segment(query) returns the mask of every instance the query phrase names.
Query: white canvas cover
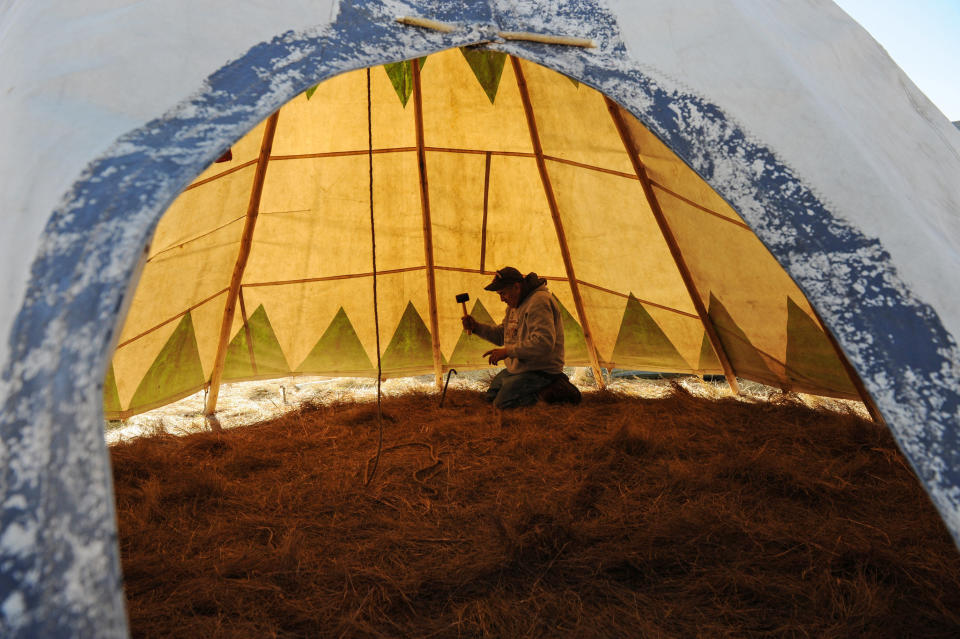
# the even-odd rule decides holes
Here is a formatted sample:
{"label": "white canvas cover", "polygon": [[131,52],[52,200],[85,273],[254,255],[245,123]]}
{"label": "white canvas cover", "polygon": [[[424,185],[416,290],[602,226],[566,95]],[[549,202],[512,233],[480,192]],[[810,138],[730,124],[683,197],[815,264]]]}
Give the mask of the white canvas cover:
{"label": "white canvas cover", "polygon": [[[129,285],[160,216],[201,170],[271,113],[315,83],[339,74],[477,43],[570,76],[612,98],[711,188],[755,234],[799,288],[833,334],[862,379],[955,536],[960,528],[960,407],[956,337],[960,330],[960,293],[955,275],[960,264],[960,135],[860,28],[831,3],[775,4],[760,2],[514,2],[502,0],[466,5],[392,0],[343,3],[142,3],[35,1],[0,4],[0,133],[6,142],[0,155],[0,265],[6,304],[0,314],[2,481],[0,485],[0,630],[12,636],[124,635],[125,631],[106,454],[102,434],[103,384]],[[533,32],[591,38],[593,49],[502,39],[502,32]],[[418,15],[454,25],[449,33],[395,23],[399,15]]]}

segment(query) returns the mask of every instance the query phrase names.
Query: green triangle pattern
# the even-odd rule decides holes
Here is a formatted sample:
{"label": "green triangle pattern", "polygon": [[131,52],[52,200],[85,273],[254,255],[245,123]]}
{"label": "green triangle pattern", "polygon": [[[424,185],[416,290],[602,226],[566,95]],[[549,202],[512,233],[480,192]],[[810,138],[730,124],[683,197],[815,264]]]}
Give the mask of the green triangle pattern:
{"label": "green triangle pattern", "polygon": [[313,373],[356,373],[375,374],[374,368],[355,330],[344,309],[341,306],[324,333],[304,360],[297,369],[298,372]]}
{"label": "green triangle pattern", "polygon": [[248,379],[255,375],[284,374],[290,371],[281,347],[262,303],[251,316],[247,322],[253,344],[253,353],[256,370],[252,366],[244,328],[240,328],[229,345],[226,353],[222,380]]}
{"label": "green triangle pattern", "polygon": [[809,317],[788,295],[787,302],[788,312],[786,362],[788,376],[792,381],[804,382],[830,390],[856,394],[856,390],[850,380],[829,339],[814,320]]}
{"label": "green triangle pattern", "polygon": [[316,84],[306,90],[305,93],[306,99],[309,100],[314,94],[318,88],[320,84]]}
{"label": "green triangle pattern", "polygon": [[690,366],[683,358],[670,340],[637,298],[630,294],[627,302],[613,354],[613,362],[617,368],[628,368],[635,367],[648,370],[660,370],[666,368],[673,370],[689,370]]}
{"label": "green triangle pattern", "polygon": [[699,357],[698,370],[703,371],[711,371],[722,370],[722,365],[705,331],[703,335]]}
{"label": "green triangle pattern", "polygon": [[[413,92],[413,77],[412,64],[410,60],[403,61],[384,65],[384,68],[404,108]],[[418,58],[421,71],[426,63],[426,56]]]}
{"label": "green triangle pattern", "polygon": [[736,374],[759,381],[779,381],[777,376],[772,373],[743,331],[736,323],[720,301],[711,292],[709,303],[708,315],[716,330],[721,344],[725,351]]}
{"label": "green triangle pattern", "polygon": [[[466,331],[462,331],[450,360],[452,366],[478,366],[488,364],[482,356],[483,353],[496,347],[492,344],[476,335],[468,335]],[[478,322],[489,325],[497,325],[481,302],[477,299],[470,314]]]}
{"label": "green triangle pattern", "polygon": [[247,379],[254,376],[254,370],[250,359],[245,332],[242,326],[228,345],[225,357],[222,378],[224,380]]}
{"label": "green triangle pattern", "polygon": [[206,380],[201,363],[191,313],[187,312],[171,335],[140,383],[130,403],[129,410],[156,404],[182,393],[194,390],[204,385]]}
{"label": "green triangle pattern", "polygon": [[103,396],[104,394],[104,413],[107,414],[120,412],[122,409],[119,397],[114,368],[111,363],[104,382]]}
{"label": "green triangle pattern", "polygon": [[554,295],[554,299],[559,307],[564,330],[564,350],[565,354],[564,358],[567,365],[571,365],[571,362],[581,363],[590,361],[589,355],[583,331],[580,325]]}
{"label": "green triangle pattern", "polygon": [[461,46],[460,50],[483,89],[492,105],[494,103],[506,58],[506,54],[501,52],[481,50]]}
{"label": "green triangle pattern", "polygon": [[382,357],[381,364],[382,368],[385,372],[394,371],[433,371],[433,358],[432,341],[430,332],[412,303],[409,301],[389,344]]}

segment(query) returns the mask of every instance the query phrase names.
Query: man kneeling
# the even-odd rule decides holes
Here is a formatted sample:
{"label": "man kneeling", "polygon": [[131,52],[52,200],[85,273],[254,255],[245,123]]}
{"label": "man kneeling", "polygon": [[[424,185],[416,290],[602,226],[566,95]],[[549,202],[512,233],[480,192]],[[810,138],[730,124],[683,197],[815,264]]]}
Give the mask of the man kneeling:
{"label": "man kneeling", "polygon": [[501,409],[532,405],[539,399],[553,403],[563,402],[580,403],[580,393],[563,372],[564,358],[564,334],[559,307],[547,287],[546,280],[531,272],[524,276],[514,267],[506,267],[496,272],[494,280],[484,289],[497,292],[507,308],[503,322],[498,327],[480,323],[470,316],[463,316],[462,321],[464,328],[500,347],[483,353],[492,366],[504,360],[506,368],[492,380],[486,399]]}

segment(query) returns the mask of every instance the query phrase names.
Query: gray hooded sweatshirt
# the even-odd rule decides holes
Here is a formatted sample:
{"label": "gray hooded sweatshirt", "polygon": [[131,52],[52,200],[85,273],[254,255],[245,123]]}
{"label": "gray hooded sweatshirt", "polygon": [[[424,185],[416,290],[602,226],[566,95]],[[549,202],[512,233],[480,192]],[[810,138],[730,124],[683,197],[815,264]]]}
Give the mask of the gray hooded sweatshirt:
{"label": "gray hooded sweatshirt", "polygon": [[498,326],[478,324],[475,331],[477,335],[499,346],[507,348],[506,368],[511,373],[538,371],[550,373],[562,373],[564,362],[564,333],[559,307],[552,295],[547,289],[546,280],[531,273],[524,278],[524,295],[517,308],[507,308],[503,322]]}

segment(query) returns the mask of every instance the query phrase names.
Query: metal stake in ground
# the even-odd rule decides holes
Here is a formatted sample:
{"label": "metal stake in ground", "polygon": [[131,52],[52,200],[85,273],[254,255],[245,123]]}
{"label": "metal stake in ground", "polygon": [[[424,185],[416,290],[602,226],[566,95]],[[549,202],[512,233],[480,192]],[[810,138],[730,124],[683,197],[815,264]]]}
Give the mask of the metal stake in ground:
{"label": "metal stake in ground", "polygon": [[446,383],[444,384],[442,393],[439,405],[442,409],[445,397],[450,380],[451,374],[459,374],[455,369],[450,369],[447,375],[446,379]]}

